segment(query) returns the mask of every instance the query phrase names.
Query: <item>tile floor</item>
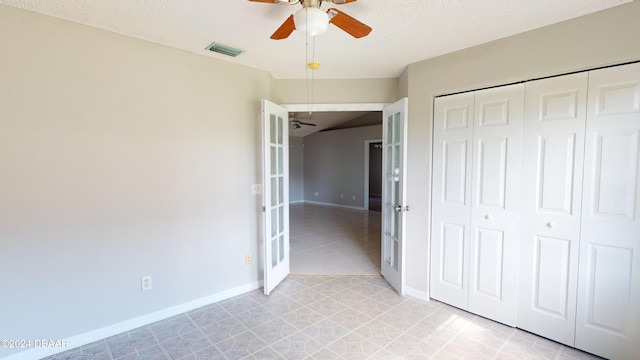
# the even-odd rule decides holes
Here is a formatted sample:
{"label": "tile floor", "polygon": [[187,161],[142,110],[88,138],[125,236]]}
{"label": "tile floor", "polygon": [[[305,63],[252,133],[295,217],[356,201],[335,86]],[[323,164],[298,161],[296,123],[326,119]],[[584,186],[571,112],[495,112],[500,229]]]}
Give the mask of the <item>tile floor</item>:
{"label": "tile floor", "polygon": [[[376,240],[379,254],[379,220],[364,212],[334,208],[322,208],[301,205],[290,217],[302,219],[306,225],[315,224],[319,229],[308,228],[315,236],[297,236],[300,246],[293,246],[295,224],[292,223],[292,251],[300,251],[300,256],[312,265],[305,269],[304,261],[297,265],[300,273],[316,271],[334,271],[328,275],[291,275],[268,296],[263,295],[261,289],[213,304],[155,323],[47,358],[47,360],[149,360],[181,359],[185,360],[226,359],[309,359],[313,360],[352,359],[492,359],[500,360],[531,359],[553,359],[574,360],[599,358],[514,328],[508,327],[435,301],[425,302],[407,296],[401,297],[378,275],[343,276],[336,273],[357,271],[378,273],[380,256],[375,254]],[[360,248],[361,256],[358,267],[337,264],[341,252],[350,252]],[[322,233],[345,240],[351,234],[350,246],[323,238]],[[311,259],[314,247],[316,256],[329,252],[334,254],[315,264]],[[318,267],[321,263],[334,265],[325,269]],[[319,244],[311,244],[315,237]],[[336,246],[340,251],[331,251]]]}
{"label": "tile floor", "polygon": [[290,274],[322,275],[376,275],[380,273],[381,225],[381,213],[378,212],[304,204],[291,204],[290,209]]}

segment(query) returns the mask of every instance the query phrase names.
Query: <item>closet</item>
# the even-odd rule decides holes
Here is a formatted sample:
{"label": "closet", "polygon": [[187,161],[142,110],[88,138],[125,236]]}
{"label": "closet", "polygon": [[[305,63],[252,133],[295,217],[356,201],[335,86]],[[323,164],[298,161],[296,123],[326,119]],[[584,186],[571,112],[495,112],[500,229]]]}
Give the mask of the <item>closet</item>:
{"label": "closet", "polygon": [[636,63],[436,98],[434,104],[434,157],[431,250],[431,297],[477,314],[607,358],[628,360],[640,352],[640,86],[640,64]]}

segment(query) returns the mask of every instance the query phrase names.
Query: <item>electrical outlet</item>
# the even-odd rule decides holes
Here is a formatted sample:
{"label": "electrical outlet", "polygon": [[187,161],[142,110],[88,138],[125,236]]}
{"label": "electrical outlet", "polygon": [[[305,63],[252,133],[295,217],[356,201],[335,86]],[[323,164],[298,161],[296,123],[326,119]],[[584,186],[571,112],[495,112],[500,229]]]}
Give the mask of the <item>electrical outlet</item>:
{"label": "electrical outlet", "polygon": [[145,276],[141,278],[141,291],[147,291],[152,289],[152,285],[151,276]]}
{"label": "electrical outlet", "polygon": [[344,195],[342,194],[340,194],[340,198],[343,199],[344,199]]}
{"label": "electrical outlet", "polygon": [[253,195],[257,195],[262,193],[261,184],[253,184],[252,187],[252,193]]}
{"label": "electrical outlet", "polygon": [[356,195],[352,196],[352,200],[356,200],[356,196],[354,196]]}
{"label": "electrical outlet", "polygon": [[315,192],[314,196],[315,194],[315,196],[319,196],[319,192]]}
{"label": "electrical outlet", "polygon": [[251,254],[247,253],[245,256],[245,263],[246,265],[250,265],[252,263],[252,259]]}

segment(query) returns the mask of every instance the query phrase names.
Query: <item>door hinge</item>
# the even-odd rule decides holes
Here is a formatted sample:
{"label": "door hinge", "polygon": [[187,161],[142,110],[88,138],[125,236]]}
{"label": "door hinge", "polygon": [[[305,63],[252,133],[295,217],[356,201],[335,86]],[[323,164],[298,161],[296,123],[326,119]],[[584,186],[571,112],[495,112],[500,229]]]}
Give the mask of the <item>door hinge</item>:
{"label": "door hinge", "polygon": [[266,211],[266,206],[262,206],[262,212],[265,213]]}

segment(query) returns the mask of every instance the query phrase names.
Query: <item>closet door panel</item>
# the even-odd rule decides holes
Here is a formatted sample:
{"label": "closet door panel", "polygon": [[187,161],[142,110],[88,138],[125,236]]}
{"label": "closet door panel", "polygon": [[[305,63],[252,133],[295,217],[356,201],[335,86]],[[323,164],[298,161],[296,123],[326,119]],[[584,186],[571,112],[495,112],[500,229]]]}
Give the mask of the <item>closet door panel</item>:
{"label": "closet door panel", "polygon": [[640,63],[589,72],[589,87],[585,153],[585,167],[580,254],[576,331],[576,347],[611,359],[623,359],[632,358],[640,352],[640,250],[640,143]]}
{"label": "closet door panel", "polygon": [[473,131],[473,93],[465,93],[435,99],[434,108],[434,160],[431,257],[431,297],[460,308],[466,309],[468,305],[468,273],[470,208],[471,146]]}
{"label": "closet door panel", "polygon": [[526,84],[524,132],[522,159],[522,192],[518,311],[517,327],[568,345],[574,346],[575,319],[580,231],[583,155],[586,112],[588,73],[580,73],[565,76],[535,81]]}
{"label": "closet door panel", "polygon": [[469,273],[469,311],[509,325],[515,326],[517,290],[517,255],[518,257],[520,179],[522,142],[522,126],[524,106],[524,85],[518,84],[475,92],[474,109],[475,113],[473,138],[474,144],[473,154],[471,220],[471,232],[473,239],[470,244]]}

